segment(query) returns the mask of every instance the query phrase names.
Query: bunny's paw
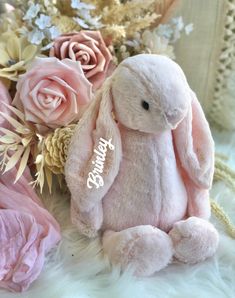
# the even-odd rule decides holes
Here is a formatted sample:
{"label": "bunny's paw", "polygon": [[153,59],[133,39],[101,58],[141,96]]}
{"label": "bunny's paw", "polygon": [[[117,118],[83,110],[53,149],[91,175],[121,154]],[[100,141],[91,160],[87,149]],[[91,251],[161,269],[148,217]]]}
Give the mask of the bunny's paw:
{"label": "bunny's paw", "polygon": [[151,226],[137,226],[118,232],[109,231],[104,234],[103,243],[105,253],[109,256],[111,263],[120,265],[123,270],[129,268],[133,270],[136,276],[149,276],[167,266],[171,261],[173,253],[172,243],[170,237],[164,232]]}
{"label": "bunny's paw", "polygon": [[175,223],[172,229],[169,234],[173,242],[175,252],[174,255],[178,260],[183,262],[192,264],[203,261],[207,258],[213,256],[218,246],[219,238],[218,233],[212,224],[205,220],[200,218],[195,217],[191,217],[186,220],[178,221],[180,222]]}

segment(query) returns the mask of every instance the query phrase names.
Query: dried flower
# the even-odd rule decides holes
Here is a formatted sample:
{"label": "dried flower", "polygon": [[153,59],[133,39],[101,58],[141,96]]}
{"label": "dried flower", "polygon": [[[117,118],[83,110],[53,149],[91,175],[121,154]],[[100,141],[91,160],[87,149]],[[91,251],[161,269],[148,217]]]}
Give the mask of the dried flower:
{"label": "dried flower", "polygon": [[40,10],[40,6],[37,2],[37,4],[32,3],[29,7],[26,13],[23,18],[23,20],[31,20],[37,16]]}
{"label": "dried flower", "polygon": [[74,9],[84,10],[82,9],[90,10],[95,9],[95,6],[91,4],[89,4],[82,2],[79,0],[71,0],[71,7]]}
{"label": "dried flower", "polygon": [[[27,37],[29,42],[37,45],[41,44],[44,46],[42,50],[48,49],[50,42],[61,33],[59,31],[52,22],[52,16],[55,17],[58,15],[58,11],[55,5],[54,1],[43,0],[39,0],[36,4],[31,1],[28,2],[28,9],[23,17],[24,22],[24,26],[22,26],[19,30],[23,35]],[[22,4],[24,7],[27,6]]]}
{"label": "dried flower", "polygon": [[7,31],[15,31],[19,29],[23,24],[22,15],[22,11],[15,9],[15,10],[1,14],[0,23],[0,34],[1,34]]}
{"label": "dried flower", "polygon": [[73,18],[75,22],[77,22],[80,27],[86,29],[98,29],[102,27],[102,25],[100,22],[101,16],[93,16],[91,15],[91,11],[95,9],[95,6],[93,5],[82,2],[79,0],[72,0],[71,5],[72,8],[76,10],[76,17]]}
{"label": "dried flower", "polygon": [[62,34],[70,32],[75,32],[80,30],[80,27],[71,17],[64,15],[60,16],[54,16],[52,19],[52,23],[55,24],[55,25]]}
{"label": "dried flower", "polygon": [[45,34],[41,31],[36,28],[34,29],[28,33],[28,41],[33,44],[37,45],[41,44],[43,39],[45,38]]}
{"label": "dried flower", "polygon": [[165,24],[161,24],[154,30],[158,35],[159,36],[168,39],[169,43],[175,43],[181,36],[183,29],[185,29],[185,33],[188,35],[193,29],[193,24],[189,24],[185,26],[185,25],[181,16],[176,18],[171,19],[169,23]]}
{"label": "dried flower", "polygon": [[188,35],[193,31],[193,24],[191,23],[187,25],[186,25],[184,29],[185,29],[185,34]]}
{"label": "dried flower", "polygon": [[31,145],[35,142],[35,133],[33,129],[25,120],[24,114],[12,106],[6,105],[9,111],[10,111],[20,120],[17,120],[11,116],[10,117],[9,113],[0,112],[0,115],[8,121],[12,128],[10,129],[5,128],[1,127],[0,130],[3,134],[0,138],[0,154],[2,158],[0,162],[1,170],[5,170],[3,171],[6,172],[10,170],[19,162],[19,167],[16,176],[15,182],[21,177],[27,165],[30,154],[31,149]]}
{"label": "dried flower", "polygon": [[145,30],[142,35],[142,42],[145,47],[145,48],[149,53],[156,54],[165,55],[173,59],[175,58],[174,51],[173,53],[173,48],[170,44],[169,46],[169,41],[167,38],[163,37],[157,35],[156,31],[153,31]]}
{"label": "dried flower", "polygon": [[95,1],[97,9],[95,11],[96,15],[102,15],[102,23],[104,26],[102,29],[102,35],[113,40],[111,41],[115,44],[122,42],[124,38],[132,39],[136,32],[140,31],[148,27],[155,22],[159,15],[155,13],[155,0],[146,0],[118,1],[114,0],[110,1],[105,0],[101,1]]}
{"label": "dried flower", "polygon": [[69,145],[76,126],[75,124],[62,128],[57,129],[46,137],[44,143],[44,147],[43,154],[45,158],[45,164],[53,174],[63,174],[64,172],[64,166],[67,158],[68,148]]}
{"label": "dried flower", "polygon": [[37,25],[40,30],[46,29],[47,28],[51,26],[51,17],[47,16],[44,14],[40,14],[40,17],[35,20],[35,24]]}
{"label": "dried flower", "polygon": [[29,43],[25,37],[19,37],[13,32],[6,32],[0,36],[0,77],[6,78],[15,81],[17,81],[19,75],[25,72],[27,64],[34,58],[38,51],[38,47]]}

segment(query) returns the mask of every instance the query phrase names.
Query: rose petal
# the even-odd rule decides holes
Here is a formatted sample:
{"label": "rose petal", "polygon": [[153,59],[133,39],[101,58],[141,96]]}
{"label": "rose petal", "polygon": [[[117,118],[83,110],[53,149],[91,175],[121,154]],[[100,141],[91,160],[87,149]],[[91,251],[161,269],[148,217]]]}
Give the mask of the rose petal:
{"label": "rose petal", "polygon": [[36,127],[41,130],[43,126],[43,134],[45,127],[54,128],[71,123],[75,119],[78,121],[80,106],[88,103],[91,98],[91,84],[84,75],[80,62],[76,62],[69,59],[58,60],[57,58],[52,57],[48,58],[37,58],[28,71],[18,79],[17,90],[14,100],[14,104],[21,109],[24,110],[26,120],[35,123]]}
{"label": "rose petal", "polygon": [[60,78],[56,76],[52,76],[49,78],[55,81],[62,86],[70,90],[71,92],[76,93],[78,92],[72,88],[72,87],[67,84],[67,82]]}
{"label": "rose petal", "polygon": [[63,43],[60,49],[60,55],[61,59],[69,58],[68,57],[68,50],[67,48],[69,44],[69,41],[67,41]]}

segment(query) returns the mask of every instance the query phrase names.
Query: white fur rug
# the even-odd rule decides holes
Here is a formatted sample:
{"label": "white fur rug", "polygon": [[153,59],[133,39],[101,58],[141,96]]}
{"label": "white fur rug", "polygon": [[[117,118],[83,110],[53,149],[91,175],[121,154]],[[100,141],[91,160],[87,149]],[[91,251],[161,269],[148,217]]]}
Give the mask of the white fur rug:
{"label": "white fur rug", "polygon": [[[108,260],[103,256],[99,240],[90,241],[79,235],[76,230],[70,225],[69,210],[69,198],[68,194],[63,194],[58,190],[57,195],[50,196],[45,194],[44,200],[47,207],[54,215],[61,224],[63,236],[63,240],[55,250],[48,255],[44,270],[37,281],[33,283],[28,291],[22,294],[15,294],[4,291],[0,291],[0,298],[20,297],[25,298],[108,298],[114,298],[118,297],[123,298],[151,298],[155,297],[166,298],[186,297],[195,298],[207,297],[208,298],[231,298],[235,297],[235,240],[228,237],[216,219],[212,217],[212,221],[220,231],[220,245],[217,253],[215,257],[203,263],[192,266],[185,265],[180,263],[171,265],[151,278],[138,279],[132,276],[130,271],[120,275],[119,268],[110,268]],[[235,195],[221,183],[217,183],[213,188],[210,195],[217,200],[235,222]],[[229,158],[229,163],[235,166],[235,136],[232,138],[223,134],[215,133],[215,138],[217,141],[217,151],[226,154]]]}

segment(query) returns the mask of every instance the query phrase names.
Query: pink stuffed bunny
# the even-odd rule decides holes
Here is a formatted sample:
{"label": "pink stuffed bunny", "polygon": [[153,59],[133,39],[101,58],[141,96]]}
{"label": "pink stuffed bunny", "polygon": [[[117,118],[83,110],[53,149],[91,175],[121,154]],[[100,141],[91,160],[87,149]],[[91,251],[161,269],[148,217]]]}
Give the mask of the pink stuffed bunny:
{"label": "pink stuffed bunny", "polygon": [[214,166],[214,145],[209,127],[196,96],[190,88],[182,70],[175,62],[163,56],[143,54],[126,59],[117,68],[110,78],[106,80],[100,92],[92,102],[78,124],[71,142],[65,170],[67,183],[72,195],[71,211],[73,222],[83,234],[93,238],[101,230],[104,251],[109,257],[113,264],[120,264],[123,269],[131,266],[137,276],[147,276],[167,266],[174,257],[180,261],[188,263],[200,262],[214,254],[218,245],[218,234],[212,224],[207,221],[210,215],[209,192],[212,182]]}

